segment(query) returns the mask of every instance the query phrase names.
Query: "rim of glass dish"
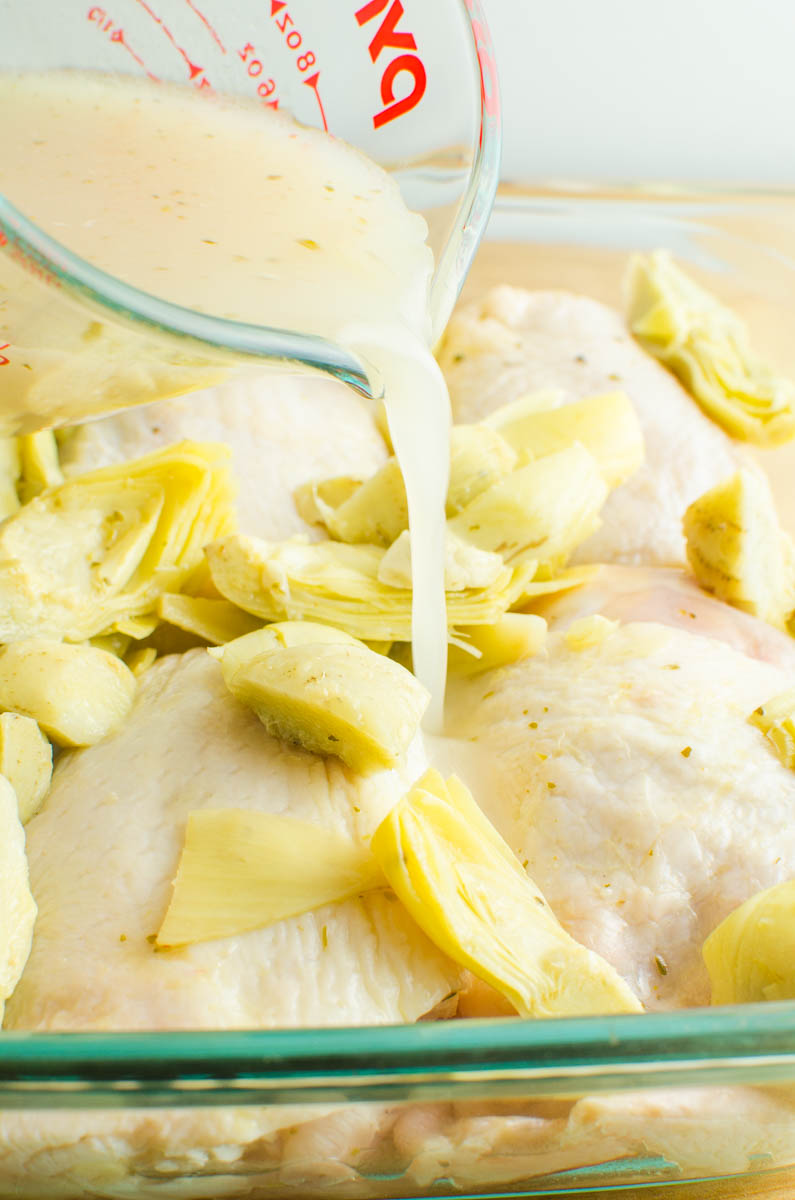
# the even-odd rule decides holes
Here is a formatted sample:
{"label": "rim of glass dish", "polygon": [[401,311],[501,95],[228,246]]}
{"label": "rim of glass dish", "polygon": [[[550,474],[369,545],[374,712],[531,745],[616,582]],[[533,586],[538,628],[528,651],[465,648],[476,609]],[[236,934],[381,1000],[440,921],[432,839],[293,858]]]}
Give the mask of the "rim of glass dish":
{"label": "rim of glass dish", "polygon": [[454,1091],[456,1098],[568,1096],[603,1091],[737,1084],[778,1084],[795,1079],[795,1001],[610,1017],[449,1021],[401,1026],[276,1030],[133,1033],[3,1033],[0,1060],[0,1105],[5,1108],[200,1107],[444,1099]]}
{"label": "rim of glass dish", "polygon": [[[325,338],[209,316],[159,298],[127,284],[87,262],[41,230],[0,193],[0,246],[4,246],[27,268],[88,303],[137,326],[184,339],[202,348],[237,356],[304,365],[332,375],[366,396],[373,395],[368,374],[359,359]],[[485,230],[498,185],[501,147],[499,91],[492,43],[480,0],[457,0],[470,36],[468,42],[476,77],[480,82],[480,116],[478,140],[465,191],[457,210],[455,226],[438,259],[430,289],[435,338],[441,335]]]}

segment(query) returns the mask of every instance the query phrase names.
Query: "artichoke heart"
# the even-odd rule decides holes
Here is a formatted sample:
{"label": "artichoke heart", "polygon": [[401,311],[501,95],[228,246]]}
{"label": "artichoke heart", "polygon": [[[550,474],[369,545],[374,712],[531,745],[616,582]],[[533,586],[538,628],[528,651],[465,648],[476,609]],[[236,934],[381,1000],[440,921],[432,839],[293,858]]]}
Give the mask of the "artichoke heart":
{"label": "artichoke heart", "polygon": [[781,530],[770,488],[765,478],[757,471],[742,469],[735,476],[711,489],[693,502],[686,511],[683,524],[687,545],[687,558],[700,585],[723,600],[783,629],[795,607],[795,548],[789,536]]}
{"label": "artichoke heart", "polygon": [[484,424],[452,426],[450,440],[450,476],[446,506],[448,517],[454,516],[488,488],[511,473],[517,464],[517,453],[500,432]]}
{"label": "artichoke heart", "polygon": [[574,621],[565,631],[564,638],[567,647],[571,650],[578,652],[598,646],[608,638],[619,626],[619,621],[606,618],[600,614],[593,614]]}
{"label": "artichoke heart", "polygon": [[289,817],[245,809],[198,810],[190,813],[171,901],[157,938],[157,946],[171,947],[245,933],[344,899],[385,884],[370,851],[339,832]]}
{"label": "artichoke heart", "polygon": [[408,504],[401,470],[395,458],[390,458],[373,476],[362,484],[336,508],[329,508],[323,518],[332,538],[349,543],[364,543],[387,547],[408,527]]}
{"label": "artichoke heart", "polygon": [[362,645],[326,642],[289,646],[264,653],[239,666],[226,683],[233,695],[253,710],[273,737],[296,743],[311,752],[338,757],[354,770],[363,773],[398,765],[418,729],[429,700],[428,693],[409,672],[396,663]]}
{"label": "artichoke heart", "polygon": [[0,715],[0,774],[10,782],[16,794],[20,821],[24,824],[37,812],[49,788],[52,774],[52,747],[49,741],[42,733],[36,721],[29,717],[10,712],[5,712]]}
{"label": "artichoke heart", "polygon": [[165,593],[158,598],[156,613],[161,620],[198,637],[212,645],[221,645],[241,637],[257,629],[261,624],[257,619],[226,600]]}
{"label": "artichoke heart", "polygon": [[563,563],[572,551],[599,526],[599,512],[609,492],[595,459],[583,446],[575,445],[526,464],[483,492],[455,517],[448,521],[448,529],[460,538],[480,548],[499,554],[508,565],[532,559],[543,561],[552,570]]}
{"label": "artichoke heart", "polygon": [[795,687],[778,695],[756,709],[749,717],[749,721],[763,732],[774,748],[784,766],[795,770]]}
{"label": "artichoke heart", "polygon": [[53,430],[44,430],[31,434],[18,437],[20,468],[19,494],[21,502],[26,503],[47,488],[57,486],[63,482],[63,474],[61,470],[58,447]]}
{"label": "artichoke heart", "polygon": [[592,454],[608,487],[614,488],[626,481],[642,465],[644,458],[644,443],[641,428],[632,403],[623,391],[595,395],[569,404],[550,408],[540,408],[535,394],[520,399],[495,411],[488,417],[489,422],[518,453],[526,458],[537,459],[579,443]]}
{"label": "artichoke heart", "polygon": [[201,561],[204,544],[234,529],[233,489],[228,468],[229,449],[219,445],[184,442],[136,460],[94,471],[42,492],[0,525],[0,641],[11,642],[35,635],[78,642],[113,630],[144,638],[153,626],[151,615],[162,592],[178,591]]}
{"label": "artichoke heart", "polygon": [[[381,547],[334,542],[312,543],[301,537],[277,544],[239,535],[232,535],[205,548],[212,578],[217,590],[233,603],[266,621],[309,620],[332,625],[364,641],[411,641],[411,590],[389,587],[378,580],[378,572],[385,553]],[[534,562],[511,568],[505,566],[490,587],[450,593],[447,598],[448,627],[454,631],[460,626],[491,624],[533,590]]]}
{"label": "artichoke heart", "polygon": [[263,654],[290,647],[331,643],[361,646],[362,642],[337,628],[310,621],[288,621],[273,623],[255,630],[207,652],[221,663],[224,680],[228,685],[238,669]]}
{"label": "artichoke heart", "polygon": [[96,743],[120,726],[131,708],[136,688],[135,678],[124,662],[114,655],[89,645],[77,645],[40,639],[25,639],[0,648],[0,709],[30,717],[57,743],[64,746],[84,746]]}
{"label": "artichoke heart", "polygon": [[739,317],[677,267],[667,252],[658,251],[648,256],[633,256],[629,266],[626,284],[629,328],[640,344],[678,377],[706,413],[732,436],[763,445],[777,445],[795,437],[795,384],[779,375],[752,350],[746,327]]}
{"label": "artichoke heart", "polygon": [[[372,476],[361,484],[346,476],[300,486],[293,495],[299,513],[309,524],[323,524],[332,538],[352,544],[367,544],[388,547],[408,528],[408,505],[403,477],[396,458],[392,457]],[[516,464],[517,455],[500,434],[485,425],[452,427],[450,446],[450,479],[447,498],[447,515],[452,516],[488,487],[510,473]]]}
{"label": "artichoke heart", "polygon": [[21,472],[21,463],[19,447],[19,439],[15,437],[0,438],[0,521],[17,510],[20,506],[17,488]]}
{"label": "artichoke heart", "polygon": [[[498,554],[482,550],[464,541],[447,529],[445,533],[445,589],[448,593],[489,587],[500,577],[504,566],[503,561]],[[410,533],[406,529],[385,553],[378,568],[378,581],[391,587],[408,589],[412,587],[411,542]]]}
{"label": "artichoke heart", "polygon": [[606,961],[573,940],[561,926],[538,889],[458,778],[444,779],[434,770],[427,772],[381,823],[372,839],[372,852],[398,897],[424,931],[444,953],[501,992],[523,1016],[561,1016],[641,1011],[641,1005],[624,981]]}
{"label": "artichoke heart", "polygon": [[795,999],[795,881],[790,880],[756,894],[727,916],[707,938],[703,947],[703,957],[710,977],[713,1005]]}
{"label": "artichoke heart", "polygon": [[456,645],[451,646],[448,655],[448,670],[451,675],[462,677],[470,676],[513,663],[538,653],[546,643],[547,623],[541,616],[521,613],[507,613],[492,625],[477,626],[461,630],[460,639]]}

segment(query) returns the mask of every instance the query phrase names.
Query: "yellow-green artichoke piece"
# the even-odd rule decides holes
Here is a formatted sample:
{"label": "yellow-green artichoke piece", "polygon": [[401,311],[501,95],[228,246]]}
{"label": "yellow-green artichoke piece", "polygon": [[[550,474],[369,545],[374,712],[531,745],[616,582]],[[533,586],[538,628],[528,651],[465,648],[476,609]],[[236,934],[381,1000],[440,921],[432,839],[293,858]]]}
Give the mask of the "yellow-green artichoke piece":
{"label": "yellow-green artichoke piece", "polygon": [[64,477],[60,466],[59,449],[54,433],[50,430],[44,430],[31,434],[18,437],[20,468],[19,497],[22,502],[26,503],[44,490],[62,483]]}
{"label": "yellow-green artichoke piece", "polygon": [[136,688],[135,678],[124,662],[114,655],[88,645],[77,645],[41,639],[25,639],[0,648],[0,709],[30,717],[58,744],[64,746],[86,746],[98,742],[121,725],[132,706]]}
{"label": "yellow-green artichoke piece", "polygon": [[540,561],[553,570],[564,563],[570,553],[598,527],[600,510],[609,492],[595,459],[582,445],[575,445],[528,463],[484,491],[455,517],[448,521],[448,529],[461,539],[483,549],[499,554],[508,565],[532,559]]}
{"label": "yellow-green artichoke piece", "polygon": [[18,437],[0,438],[0,521],[19,509],[20,503],[17,489],[21,471],[21,464]]}
{"label": "yellow-green artichoke piece", "polygon": [[228,601],[170,593],[165,593],[158,598],[156,613],[161,620],[216,646],[240,638],[258,628],[261,622]]}
{"label": "yellow-green artichoke piece", "polygon": [[124,661],[136,679],[140,678],[153,664],[157,658],[157,650],[151,646],[143,646],[139,645],[130,650],[125,656]]}
{"label": "yellow-green artichoke piece", "polygon": [[[481,550],[458,537],[447,528],[445,532],[445,569],[444,580],[446,593],[460,592],[469,589],[482,589],[490,587],[498,580],[504,568],[503,560],[499,555],[489,551]],[[391,587],[408,589],[412,587],[411,540],[409,531],[405,530],[385,552],[378,570],[378,580]]]}
{"label": "yellow-green artichoke piece", "polygon": [[183,442],[139,459],[94,471],[42,492],[0,525],[0,641],[9,642],[37,635],[78,642],[113,630],[144,638],[158,622],[152,615],[161,593],[178,591],[202,560],[203,546],[234,529],[233,485],[228,467],[230,451],[222,445]]}
{"label": "yellow-green artichoke piece", "polygon": [[0,774],[10,782],[16,794],[20,820],[24,824],[38,811],[49,789],[52,775],[52,745],[42,733],[36,721],[29,717],[10,712],[5,712],[0,715]]}
{"label": "yellow-green artichoke piece", "polygon": [[539,407],[538,395],[526,396],[497,410],[489,416],[488,423],[493,426],[521,457],[537,459],[579,443],[592,454],[608,487],[615,488],[632,476],[644,461],[644,443],[641,428],[632,403],[624,392],[617,391],[591,396],[572,403],[549,408]]}
{"label": "yellow-green artichoke piece", "polygon": [[483,492],[510,474],[517,464],[518,455],[501,433],[485,424],[453,426],[450,439],[450,476],[446,505],[447,517],[453,517]]}
{"label": "yellow-green artichoke piece", "polygon": [[[411,638],[411,590],[391,587],[380,582],[377,574],[385,552],[381,547],[334,542],[312,543],[301,537],[277,544],[241,535],[232,535],[207,547],[206,552],[214,584],[220,593],[233,603],[266,621],[307,620],[332,625],[362,640],[408,642]],[[448,628],[492,623],[531,591],[536,567],[533,562],[513,568],[505,567],[491,587],[448,594]]]}
{"label": "yellow-green artichoke piece", "polygon": [[795,770],[795,687],[776,696],[754,710],[748,719],[754,725],[761,730],[770,742],[784,766]]}
{"label": "yellow-green artichoke piece", "polygon": [[730,479],[709,490],[690,505],[685,514],[683,525],[687,546],[688,561],[700,585],[721,599],[784,630],[795,606],[795,548],[790,537],[781,529],[769,485],[760,472],[743,468]]}
{"label": "yellow-green artichoke piece", "polygon": [[408,505],[402,474],[396,458],[390,458],[374,475],[363,483],[336,508],[329,508],[323,519],[332,538],[349,543],[363,543],[387,547],[408,527]]}
{"label": "yellow-green artichoke piece", "polygon": [[461,678],[471,676],[516,662],[539,652],[545,646],[547,631],[547,622],[540,616],[522,613],[507,613],[492,625],[475,626],[460,631],[460,637],[456,644],[450,647],[448,655],[448,673]]}
{"label": "yellow-green artichoke piece", "polygon": [[[369,480],[359,483],[349,477],[337,477],[316,483],[303,485],[293,494],[299,514],[310,524],[323,524],[334,539],[353,544],[367,544],[388,547],[408,528],[408,508],[404,482],[398,462],[393,456]],[[488,487],[510,473],[516,464],[517,455],[500,434],[485,425],[454,426],[451,432],[450,479],[447,500],[447,515],[452,516]]]}
{"label": "yellow-green artichoke piece", "polygon": [[264,654],[285,648],[326,643],[362,646],[362,642],[337,628],[311,621],[274,622],[207,652],[220,662],[225,682],[229,685],[233,676],[239,668]]}
{"label": "yellow-green artichoke piece", "polygon": [[347,476],[341,476],[302,484],[293,493],[294,502],[299,515],[307,524],[325,526],[327,517],[333,517],[333,513],[343,502],[351,497],[361,485],[364,480]]}
{"label": "yellow-green artichoke piece", "polygon": [[157,946],[170,947],[241,934],[337,902],[385,884],[370,851],[337,831],[292,818],[251,810],[197,810],[190,814],[171,901],[157,938]]}
{"label": "yellow-green artichoke piece", "polygon": [[664,250],[645,256],[636,255],[631,260],[627,275],[628,317],[629,328],[640,344],[678,377],[706,413],[732,436],[762,445],[778,445],[795,437],[795,383],[779,375],[751,349],[747,328],[737,315],[684,273]]}
{"label": "yellow-green artichoke piece", "polygon": [[710,977],[713,1005],[795,999],[795,881],[788,881],[757,893],[730,914],[707,938],[703,947],[703,957]]}
{"label": "yellow-green artichoke piece", "polygon": [[576,620],[569,625],[564,635],[565,643],[569,649],[577,652],[592,648],[604,642],[619,626],[619,621],[606,618],[600,614],[595,614]]}
{"label": "yellow-green artichoke piece", "polygon": [[453,960],[463,965],[504,995],[522,1016],[564,1016],[641,1011],[640,1002],[610,964],[572,939],[557,920],[543,896],[461,782],[453,776],[446,781],[435,771],[427,772],[379,825],[371,842],[374,857],[402,903],[433,942]]}
{"label": "yellow-green artichoke piece", "polygon": [[297,744],[310,752],[339,758],[359,774],[398,765],[418,729],[430,696],[410,673],[391,660],[360,645],[328,642],[298,645],[268,651],[240,666],[226,683],[233,695],[255,712],[271,736]]}

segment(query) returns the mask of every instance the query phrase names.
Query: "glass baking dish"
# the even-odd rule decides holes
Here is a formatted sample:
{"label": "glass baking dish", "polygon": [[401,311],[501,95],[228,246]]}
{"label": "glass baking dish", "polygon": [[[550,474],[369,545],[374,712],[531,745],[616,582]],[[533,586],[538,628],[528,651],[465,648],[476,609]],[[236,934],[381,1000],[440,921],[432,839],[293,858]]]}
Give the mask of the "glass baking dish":
{"label": "glass baking dish", "polygon": [[[0,1197],[321,1197],[471,1197],[632,1194],[707,1197],[790,1195],[795,1184],[795,1002],[609,1018],[430,1022],[404,1027],[201,1033],[4,1034],[0,1059]],[[617,305],[623,266],[630,251],[667,246],[750,320],[756,341],[785,368],[795,370],[795,351],[789,330],[795,291],[795,196],[781,193],[692,195],[681,192],[556,192],[510,188],[499,197],[486,241],[467,284],[465,299],[495,282],[578,290]],[[765,453],[785,522],[795,529],[791,448]]]}

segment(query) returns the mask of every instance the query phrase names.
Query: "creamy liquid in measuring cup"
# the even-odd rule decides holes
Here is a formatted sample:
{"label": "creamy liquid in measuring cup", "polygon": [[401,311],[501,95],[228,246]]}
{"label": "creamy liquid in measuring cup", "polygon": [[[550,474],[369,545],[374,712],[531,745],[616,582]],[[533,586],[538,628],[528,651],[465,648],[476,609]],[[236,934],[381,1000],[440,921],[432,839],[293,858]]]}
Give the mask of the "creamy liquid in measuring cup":
{"label": "creamy liquid in measuring cup", "polygon": [[[429,348],[428,288],[433,266],[424,219],[407,209],[393,180],[379,167],[348,145],[251,103],[197,96],[190,90],[76,72],[0,75],[0,191],[46,232],[100,269],[159,297],[216,316],[324,336],[359,354],[383,386],[391,435],[406,483],[413,547],[413,635],[415,672],[433,696],[428,725],[441,726],[447,642],[444,594],[444,510],[448,468],[449,402],[443,379]],[[26,351],[36,372],[35,346],[20,347],[14,323],[14,299],[21,272],[6,279],[0,254],[0,327],[10,360]]]}

